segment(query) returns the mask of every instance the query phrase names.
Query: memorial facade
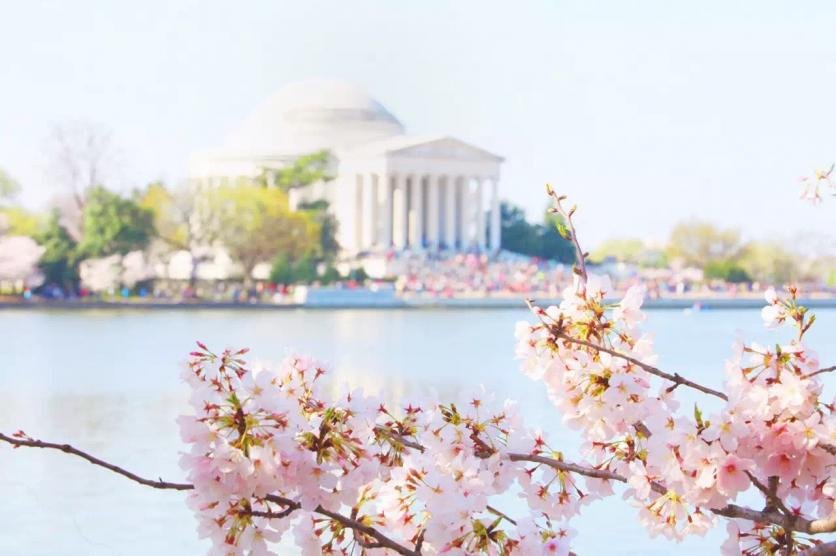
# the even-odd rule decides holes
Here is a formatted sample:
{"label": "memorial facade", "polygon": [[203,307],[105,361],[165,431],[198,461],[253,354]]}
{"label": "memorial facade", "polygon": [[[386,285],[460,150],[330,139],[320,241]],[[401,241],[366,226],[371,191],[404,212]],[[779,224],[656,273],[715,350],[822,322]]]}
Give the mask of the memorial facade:
{"label": "memorial facade", "polygon": [[300,156],[322,150],[329,151],[329,180],[290,190],[291,207],[324,198],[339,224],[338,241],[347,254],[382,252],[390,249],[420,251],[454,250],[495,251],[500,248],[500,215],[498,191],[501,157],[451,136],[417,136],[407,134],[402,124],[378,102],[360,89],[343,82],[313,80],[289,84],[259,107],[231,136],[223,147],[195,153],[190,160],[189,178],[198,186],[213,186],[258,176],[266,168],[281,168]]}

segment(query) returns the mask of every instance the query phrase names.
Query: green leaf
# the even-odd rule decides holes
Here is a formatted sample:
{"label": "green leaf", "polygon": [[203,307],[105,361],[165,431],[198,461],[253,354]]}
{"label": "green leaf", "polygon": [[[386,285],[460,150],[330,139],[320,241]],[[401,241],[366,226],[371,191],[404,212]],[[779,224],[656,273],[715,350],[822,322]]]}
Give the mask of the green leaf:
{"label": "green leaf", "polygon": [[556,223],[557,230],[563,239],[567,240],[571,240],[571,232],[568,226],[561,220]]}

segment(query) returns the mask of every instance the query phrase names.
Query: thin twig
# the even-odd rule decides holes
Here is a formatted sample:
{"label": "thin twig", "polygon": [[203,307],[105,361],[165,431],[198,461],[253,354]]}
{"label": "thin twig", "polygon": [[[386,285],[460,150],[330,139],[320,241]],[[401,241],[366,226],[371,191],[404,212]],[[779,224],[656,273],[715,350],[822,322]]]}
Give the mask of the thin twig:
{"label": "thin twig", "polygon": [[[777,511],[758,510],[730,504],[725,507],[710,509],[714,514],[730,518],[741,518],[760,523],[772,523],[780,525],[785,528],[809,534],[827,533],[836,531],[836,505],[832,514],[826,518],[815,520],[810,520],[795,514],[785,515]],[[547,457],[530,454],[509,454],[509,458],[513,461],[528,461],[545,464],[560,470],[569,471],[593,478],[618,481],[627,484],[627,478],[615,472],[582,466],[552,459]],[[660,494],[666,493],[667,489],[660,483],[651,480],[651,489]]]}
{"label": "thin twig", "polygon": [[[0,433],[0,439],[16,447],[26,447],[52,449],[77,456],[97,466],[102,467],[129,479],[137,483],[157,489],[185,491],[194,489],[194,485],[186,483],[173,483],[160,480],[147,479],[118,466],[105,461],[70,445],[46,442],[29,438],[16,438]],[[373,538],[383,547],[388,548],[404,556],[420,556],[420,551],[410,549],[397,543],[375,529],[345,516],[318,506],[314,511],[338,522],[347,527]],[[285,517],[302,506],[299,502],[277,495],[267,495],[265,499],[285,506],[284,510],[278,513],[268,512],[251,512],[252,515],[271,518]]]}
{"label": "thin twig", "polygon": [[75,455],[85,460],[94,465],[99,466],[121,475],[133,481],[143,485],[158,489],[169,490],[190,490],[194,488],[193,485],[184,483],[174,483],[161,480],[163,479],[153,480],[144,478],[113,464],[100,459],[76,448],[68,444],[61,444],[41,441],[29,438],[22,438],[11,437],[4,434],[0,433],[0,440],[4,441],[17,447],[31,447],[36,448],[51,449]]}
{"label": "thin twig", "polygon": [[[731,504],[721,508],[710,509],[713,513],[724,517],[745,519],[759,523],[773,523],[795,531],[810,534],[836,532],[836,502],[831,516],[811,521],[799,515],[785,515],[775,511],[756,510]],[[49,443],[27,438],[16,438],[0,433],[0,439],[16,447],[30,447],[52,449],[78,456],[93,464],[114,472],[140,484],[159,489],[186,490],[194,489],[194,485],[188,484],[149,480],[66,444]],[[617,481],[627,483],[626,477],[614,472],[557,460],[533,454],[509,453],[508,458],[512,461],[526,461],[547,465],[555,469],[571,472],[592,478]],[[416,549],[410,549],[399,544],[375,529],[355,520],[318,506],[314,511],[375,539],[384,547],[389,548],[404,556],[420,556],[421,536],[416,543]],[[285,507],[282,513],[295,511],[301,507],[300,503],[279,495],[267,495],[265,500],[277,503]],[[658,482],[651,482],[652,489],[661,494],[668,490]]]}
{"label": "thin twig", "polygon": [[547,184],[546,189],[547,193],[553,200],[554,207],[550,211],[559,214],[563,217],[567,226],[570,237],[569,239],[572,243],[575,249],[577,266],[577,274],[581,277],[584,287],[588,278],[585,261],[587,254],[582,248],[579,242],[573,220],[573,216],[576,208],[574,207],[567,211],[563,208],[562,203],[566,198],[565,196],[560,196],[556,194],[550,184]]}
{"label": "thin twig", "polygon": [[827,367],[823,368],[822,368],[817,371],[804,375],[804,378],[810,378],[817,375],[826,373],[836,371],[836,365],[835,365]]}
{"label": "thin twig", "polygon": [[490,505],[487,505],[486,508],[488,512],[492,513],[497,516],[502,518],[509,522],[513,525],[517,525],[517,522],[506,514],[495,508]]}
{"label": "thin twig", "polygon": [[588,341],[572,337],[562,332],[555,332],[556,336],[569,342],[579,344],[627,361],[639,367],[648,373],[670,381],[677,385],[687,386],[688,387],[727,401],[728,399],[727,395],[719,391],[710,388],[685,378],[678,373],[671,374],[661,370],[654,366],[644,363],[639,360],[617,351]]}
{"label": "thin twig", "polygon": [[836,541],[830,541],[832,542],[823,543],[810,548],[801,553],[800,556],[832,556],[836,555]]}
{"label": "thin twig", "polygon": [[533,299],[525,299],[526,303],[530,310],[539,317],[542,323],[555,337],[605,353],[624,360],[640,368],[649,373],[672,382],[676,385],[682,385],[722,399],[727,401],[728,397],[723,393],[687,379],[678,373],[670,374],[654,366],[650,365],[630,356],[609,348],[588,341],[573,337],[560,330],[554,325],[545,321],[540,314],[542,310],[535,305]]}

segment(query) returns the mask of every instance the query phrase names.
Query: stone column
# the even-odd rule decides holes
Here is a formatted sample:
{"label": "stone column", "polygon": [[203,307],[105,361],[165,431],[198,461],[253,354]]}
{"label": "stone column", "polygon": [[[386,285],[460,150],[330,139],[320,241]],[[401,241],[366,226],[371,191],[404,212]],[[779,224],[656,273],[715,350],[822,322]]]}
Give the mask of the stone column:
{"label": "stone column", "polygon": [[439,199],[440,177],[436,175],[431,175],[428,179],[428,222],[427,220],[428,232],[427,230],[429,248],[434,251],[437,251],[439,247],[439,240],[440,236],[439,232],[440,226]]}
{"label": "stone column", "polygon": [[474,201],[476,213],[475,216],[475,221],[476,245],[480,251],[484,251],[486,247],[486,236],[485,215],[483,199],[483,188],[484,178],[478,178],[475,192],[474,193]]}
{"label": "stone column", "polygon": [[456,216],[456,179],[452,176],[446,176],[446,215],[445,213],[446,220],[444,234],[444,238],[447,249],[454,250],[456,246],[455,244],[458,226]]}
{"label": "stone column", "polygon": [[393,241],[395,248],[401,250],[405,249],[407,242],[406,226],[407,222],[407,212],[408,206],[406,194],[406,177],[398,174],[395,178],[395,187],[393,193]]}
{"label": "stone column", "polygon": [[355,174],[353,193],[353,201],[354,223],[353,251],[358,252],[363,249],[363,231],[365,222],[363,212],[363,184],[364,180],[362,174]]}
{"label": "stone column", "polygon": [[411,249],[421,249],[423,246],[423,215],[422,176],[418,175],[413,175],[411,179],[411,184],[409,208],[409,221],[408,242]]}
{"label": "stone column", "polygon": [[363,215],[362,242],[361,249],[366,250],[372,248],[376,240],[375,198],[374,189],[374,176],[370,174],[363,175],[362,204],[361,208]]}
{"label": "stone column", "polygon": [[378,189],[377,187],[379,214],[381,215],[380,245],[384,249],[389,249],[392,245],[392,218],[393,212],[392,193],[390,176],[386,174],[381,174],[378,178]]}
{"label": "stone column", "polygon": [[499,251],[501,244],[501,220],[500,205],[498,197],[498,182],[495,178],[491,180],[491,206],[490,241],[490,249],[495,252]]}
{"label": "stone column", "polygon": [[457,236],[459,244],[459,248],[462,250],[468,249],[469,245],[468,229],[469,219],[468,209],[470,205],[468,197],[469,197],[468,177],[462,176],[458,179],[457,190],[458,188],[457,197],[459,201],[458,206],[458,210],[456,215],[457,225]]}

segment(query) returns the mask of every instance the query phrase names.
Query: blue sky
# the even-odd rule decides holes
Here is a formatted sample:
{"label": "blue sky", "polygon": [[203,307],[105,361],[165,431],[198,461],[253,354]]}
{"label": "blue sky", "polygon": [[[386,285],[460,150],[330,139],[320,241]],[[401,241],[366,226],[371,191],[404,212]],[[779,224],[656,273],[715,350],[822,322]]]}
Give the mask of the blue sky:
{"label": "blue sky", "polygon": [[82,119],[108,125],[123,156],[121,187],[136,186],[158,177],[174,182],[184,178],[189,151],[218,144],[261,100],[289,81],[315,76],[350,80],[369,90],[415,133],[450,133],[505,156],[501,194],[536,213],[544,207],[543,185],[547,180],[577,201],[582,232],[590,245],[617,234],[662,239],[676,221],[696,216],[741,229],[749,237],[790,237],[806,231],[831,232],[835,205],[813,208],[798,201],[798,178],[836,159],[836,4],[827,2],[630,2],[626,1],[530,2],[271,1],[19,2],[0,0],[0,165],[24,184],[24,203],[37,207],[57,191],[46,177],[44,146],[51,123]]}

